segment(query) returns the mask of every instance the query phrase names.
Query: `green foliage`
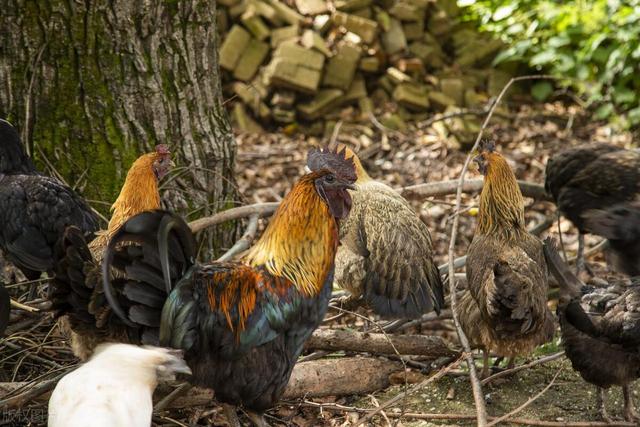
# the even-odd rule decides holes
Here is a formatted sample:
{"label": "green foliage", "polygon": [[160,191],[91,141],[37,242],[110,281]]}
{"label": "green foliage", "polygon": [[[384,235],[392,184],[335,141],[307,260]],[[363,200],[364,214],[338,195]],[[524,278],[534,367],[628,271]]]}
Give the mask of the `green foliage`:
{"label": "green foliage", "polygon": [[[509,62],[524,64],[540,72],[567,78],[561,84],[567,86],[586,96],[589,104],[595,106],[597,117],[604,119],[619,115],[630,125],[640,125],[640,19],[640,0],[572,0],[568,1],[552,0],[459,0],[460,6],[468,6],[463,9],[467,20],[479,22],[482,29],[495,33],[510,46],[495,58],[494,65]],[[552,87],[547,81],[532,85],[532,94],[536,100],[545,100],[552,92]]]}

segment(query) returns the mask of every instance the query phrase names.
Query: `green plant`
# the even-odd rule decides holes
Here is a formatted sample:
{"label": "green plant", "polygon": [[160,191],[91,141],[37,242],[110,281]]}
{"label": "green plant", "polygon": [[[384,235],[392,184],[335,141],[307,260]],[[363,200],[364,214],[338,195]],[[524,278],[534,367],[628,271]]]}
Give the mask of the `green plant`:
{"label": "green plant", "polygon": [[[588,104],[595,107],[595,117],[603,119],[619,116],[629,125],[640,125],[640,0],[597,0],[591,1],[581,0],[565,1],[543,0],[459,0],[460,6],[464,6],[465,19],[479,22],[482,29],[494,33],[510,46],[495,58],[494,65],[509,62],[523,63],[536,70],[566,79],[561,84],[568,86],[587,97]],[[553,91],[552,83],[545,81],[534,84],[531,88],[532,95],[539,100],[545,100]]]}

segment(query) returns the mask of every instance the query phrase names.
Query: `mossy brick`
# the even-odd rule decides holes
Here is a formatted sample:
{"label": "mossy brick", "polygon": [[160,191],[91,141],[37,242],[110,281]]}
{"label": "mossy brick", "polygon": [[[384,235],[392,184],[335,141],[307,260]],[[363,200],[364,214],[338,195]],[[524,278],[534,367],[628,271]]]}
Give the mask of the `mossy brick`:
{"label": "mossy brick", "polygon": [[264,132],[263,128],[254,120],[246,110],[245,106],[241,102],[236,102],[232,110],[232,118],[236,126],[236,128],[243,132],[260,133]]}
{"label": "mossy brick", "polygon": [[251,109],[256,116],[263,120],[270,116],[270,111],[267,105],[263,101],[259,92],[254,87],[241,82],[235,82],[232,86],[234,93],[241,99],[243,103]]}
{"label": "mossy brick", "polygon": [[296,7],[301,14],[306,15],[316,15],[328,12],[328,6],[326,0],[295,0]]}
{"label": "mossy brick", "polygon": [[387,54],[392,55],[399,52],[404,51],[407,47],[407,41],[403,31],[402,25],[400,21],[392,18],[390,22],[389,30],[382,34],[382,43],[384,47]]}
{"label": "mossy brick", "polygon": [[394,67],[389,67],[386,73],[387,75],[395,85],[402,83],[408,82],[412,81],[412,78],[398,69]]}
{"label": "mossy brick", "polygon": [[295,92],[291,91],[279,91],[273,94],[271,101],[271,105],[284,108],[290,108],[294,105],[296,98]]}
{"label": "mossy brick", "polygon": [[361,75],[357,75],[354,79],[351,85],[340,101],[341,104],[354,102],[362,98],[367,96],[367,91],[365,81]]}
{"label": "mossy brick", "polygon": [[441,48],[437,45],[433,45],[418,41],[413,43],[409,46],[409,50],[412,54],[421,59],[423,63],[426,67],[435,68],[441,68],[444,64],[443,54]]}
{"label": "mossy brick", "polygon": [[395,86],[392,80],[389,76],[385,74],[378,79],[377,83],[380,88],[384,89],[388,94],[392,94],[394,90]]}
{"label": "mossy brick", "polygon": [[409,83],[404,83],[399,85],[394,89],[393,98],[399,104],[413,111],[423,111],[428,109],[430,105],[426,86]]}
{"label": "mossy brick", "polygon": [[407,129],[407,123],[397,114],[389,114],[384,116],[379,120],[381,124],[387,128],[394,130],[403,131]]}
{"label": "mossy brick", "polygon": [[488,79],[487,88],[487,92],[492,96],[497,96],[508,83],[511,78],[510,74],[497,69],[492,69],[489,74]]}
{"label": "mossy brick", "polygon": [[307,29],[303,34],[301,40],[301,44],[306,48],[310,49],[314,49],[318,51],[327,57],[331,57],[331,52],[327,46],[325,41],[321,35],[310,29]]}
{"label": "mossy brick", "polygon": [[340,11],[345,12],[353,12],[359,9],[368,8],[371,4],[373,0],[336,0],[334,3],[335,8]]}
{"label": "mossy brick", "polygon": [[254,9],[251,6],[242,16],[241,21],[247,30],[257,39],[261,41],[267,39],[270,35],[271,31]]}
{"label": "mossy brick", "polygon": [[372,99],[368,97],[363,97],[365,98],[360,98],[358,101],[358,106],[362,114],[365,115],[371,113],[373,113],[374,107],[374,105]]}
{"label": "mossy brick", "polygon": [[436,4],[437,8],[444,11],[448,16],[453,18],[458,16],[460,13],[460,8],[458,4],[457,5],[457,0],[436,0]]}
{"label": "mossy brick", "polygon": [[320,70],[310,68],[300,63],[290,61],[286,59],[274,58],[265,69],[264,76],[267,82],[271,86],[289,88],[303,93],[314,94],[317,90],[322,76]]}
{"label": "mossy brick", "polygon": [[274,8],[281,19],[290,24],[299,24],[303,21],[304,17],[293,9],[285,4],[283,1],[277,0],[269,0],[269,4]]}
{"label": "mossy brick", "polygon": [[396,61],[395,66],[401,71],[405,73],[420,74],[424,73],[424,65],[421,59],[416,57],[411,58],[402,58]]}
{"label": "mossy brick", "polygon": [[220,66],[225,69],[230,71],[234,70],[242,54],[251,40],[251,34],[239,25],[234,25],[229,32],[220,49],[219,58]]}
{"label": "mossy brick", "polygon": [[407,40],[410,41],[418,40],[422,38],[424,33],[424,19],[419,21],[409,22],[403,23],[403,32]]}
{"label": "mossy brick", "polygon": [[347,30],[356,34],[361,38],[364,43],[371,44],[375,39],[377,34],[378,28],[377,22],[370,19],[364,18],[358,16],[352,15],[337,11],[333,14],[332,19],[334,24],[343,26]]}
{"label": "mossy brick", "polygon": [[274,51],[273,56],[275,58],[283,59],[289,62],[300,64],[308,68],[315,70],[321,70],[325,61],[324,55],[316,51],[310,50],[296,44],[292,44],[286,43],[287,44],[282,44]]}
{"label": "mossy brick", "polygon": [[427,27],[430,33],[436,36],[444,36],[451,32],[452,26],[452,22],[445,12],[440,10],[438,10],[433,13],[431,13],[427,23]]}
{"label": "mossy brick", "polygon": [[354,10],[353,12],[349,12],[353,15],[371,20],[373,19],[373,12],[371,8],[369,7],[365,7],[365,8]]}
{"label": "mossy brick", "polygon": [[244,13],[245,13],[250,3],[246,0],[244,0],[239,3],[233,6],[228,9],[229,14],[232,19],[235,20],[239,17]]}
{"label": "mossy brick", "polygon": [[476,40],[475,42],[467,44],[463,49],[458,49],[456,52],[456,63],[462,67],[466,67],[484,63],[487,62],[494,57],[497,52],[505,46],[502,41],[498,39],[485,39],[483,40]]}
{"label": "mossy brick", "polygon": [[361,48],[355,45],[347,43],[343,43],[339,46],[335,55],[330,59],[325,71],[323,82],[324,86],[336,88],[346,91],[350,86],[353,80],[360,58],[362,52]]}
{"label": "mossy brick", "polygon": [[299,104],[297,108],[301,116],[309,120],[317,119],[321,114],[335,106],[337,102],[344,93],[342,90],[336,89],[324,89],[319,91],[313,99],[307,103]]}
{"label": "mossy brick", "polygon": [[319,33],[324,34],[330,29],[332,25],[332,21],[331,16],[327,14],[322,14],[324,15],[319,15],[314,18],[313,23],[313,29]]}
{"label": "mossy brick", "polygon": [[431,103],[438,108],[443,110],[448,107],[456,105],[456,101],[452,98],[441,92],[437,91],[429,91],[428,97]]}
{"label": "mossy brick", "polygon": [[403,21],[417,21],[424,20],[425,16],[425,9],[417,5],[412,2],[399,0],[388,10],[389,14]]}
{"label": "mossy brick", "polygon": [[377,73],[380,69],[380,61],[378,57],[374,56],[368,56],[370,57],[365,57],[360,60],[358,68],[363,71],[371,73]]}
{"label": "mossy brick", "polygon": [[469,108],[477,107],[485,104],[487,100],[487,97],[478,93],[473,89],[467,89],[464,96],[465,106]]}
{"label": "mossy brick", "polygon": [[440,81],[440,88],[443,93],[455,101],[455,105],[460,106],[464,106],[464,91],[465,93],[464,83],[461,79],[457,78],[445,78]]}
{"label": "mossy brick", "polygon": [[269,45],[253,38],[247,45],[234,70],[233,75],[237,80],[247,81],[251,80],[269,53]]}
{"label": "mossy brick", "polygon": [[250,5],[255,9],[256,13],[265,19],[269,22],[274,26],[278,27],[282,25],[282,20],[277,13],[273,7],[269,4],[261,0],[250,0]]}
{"label": "mossy brick", "polygon": [[282,41],[291,40],[297,37],[299,33],[299,25],[291,25],[272,30],[270,42],[272,47],[275,48],[279,46]]}
{"label": "mossy brick", "polygon": [[228,8],[240,3],[241,0],[218,0],[217,4],[224,6]]}
{"label": "mossy brick", "polygon": [[216,10],[216,17],[217,29],[219,32],[219,34],[227,34],[229,28],[230,22],[228,14],[225,9],[220,8]]}
{"label": "mossy brick", "polygon": [[296,121],[296,111],[291,109],[286,109],[281,107],[277,107],[272,110],[272,117],[275,122],[285,124],[292,123]]}

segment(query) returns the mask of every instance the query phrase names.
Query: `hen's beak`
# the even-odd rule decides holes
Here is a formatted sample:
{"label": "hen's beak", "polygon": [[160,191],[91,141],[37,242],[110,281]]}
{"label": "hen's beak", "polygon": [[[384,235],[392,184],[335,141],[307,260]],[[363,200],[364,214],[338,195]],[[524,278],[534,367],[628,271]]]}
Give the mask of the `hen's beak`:
{"label": "hen's beak", "polygon": [[171,168],[175,168],[176,167],[176,163],[172,160],[170,160],[169,164]]}
{"label": "hen's beak", "polygon": [[359,190],[358,189],[356,185],[354,184],[345,184],[345,187],[350,190],[355,191]]}

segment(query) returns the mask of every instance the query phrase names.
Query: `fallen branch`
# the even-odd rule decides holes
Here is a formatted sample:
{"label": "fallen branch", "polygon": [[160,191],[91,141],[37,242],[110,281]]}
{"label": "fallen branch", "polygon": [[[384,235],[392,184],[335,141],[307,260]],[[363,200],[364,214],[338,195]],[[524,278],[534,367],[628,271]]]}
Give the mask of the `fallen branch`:
{"label": "fallen branch", "polygon": [[193,221],[189,223],[192,232],[196,233],[206,228],[229,221],[247,217],[257,214],[261,217],[264,217],[273,214],[279,205],[279,202],[268,202],[266,203],[261,203],[234,208],[220,212],[212,216],[201,218]]}
{"label": "fallen branch", "polygon": [[249,223],[244,234],[242,236],[226,253],[219,257],[217,261],[220,262],[231,260],[235,255],[240,253],[248,249],[256,234],[258,226],[258,222],[260,215],[256,213],[251,216],[249,220]]}
{"label": "fallen branch", "polygon": [[37,313],[41,311],[37,308],[33,307],[23,304],[11,298],[10,303],[11,308],[22,310],[31,313]]}
{"label": "fallen branch", "polygon": [[460,355],[448,346],[441,337],[417,335],[392,335],[386,336],[381,333],[365,333],[352,331],[332,329],[317,329],[306,343],[306,349],[312,349],[336,351],[338,350],[362,352],[376,354],[396,354],[396,350],[402,355],[413,355],[428,356],[433,358],[446,357],[456,357]]}
{"label": "fallen branch", "polygon": [[[441,196],[455,194],[460,180],[450,180],[446,181],[419,184],[405,187],[399,190],[403,196],[409,198],[424,197]],[[543,185],[524,181],[518,181],[523,196],[532,198],[538,200],[548,201],[552,200],[547,195]],[[482,189],[483,183],[483,179],[474,179],[464,181],[462,188],[462,192],[467,193],[478,192]]]}

